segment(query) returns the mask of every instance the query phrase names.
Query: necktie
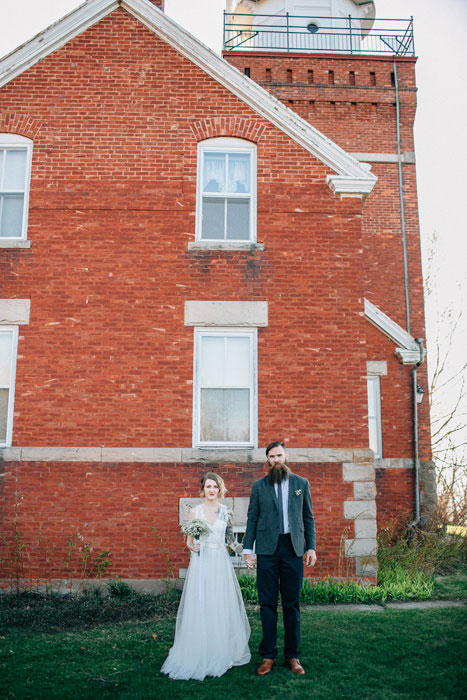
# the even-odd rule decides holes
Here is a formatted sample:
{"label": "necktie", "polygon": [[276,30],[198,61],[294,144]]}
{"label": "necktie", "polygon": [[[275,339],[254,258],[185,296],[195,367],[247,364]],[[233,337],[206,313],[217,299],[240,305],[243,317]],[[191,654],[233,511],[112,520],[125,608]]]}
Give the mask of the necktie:
{"label": "necktie", "polygon": [[278,491],[277,496],[278,496],[279,518],[279,530],[280,534],[284,534],[284,517],[283,504],[282,485],[278,483]]}

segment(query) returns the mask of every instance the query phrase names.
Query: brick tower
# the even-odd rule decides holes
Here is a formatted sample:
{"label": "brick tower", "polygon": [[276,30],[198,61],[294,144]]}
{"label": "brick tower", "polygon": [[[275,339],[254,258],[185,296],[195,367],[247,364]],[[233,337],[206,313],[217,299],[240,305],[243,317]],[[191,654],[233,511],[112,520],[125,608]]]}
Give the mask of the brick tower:
{"label": "brick tower", "polygon": [[[224,58],[357,159],[367,164],[379,181],[362,209],[362,226],[364,238],[365,300],[368,323],[366,340],[370,375],[379,371],[376,363],[384,356],[389,362],[387,338],[375,330],[373,312],[381,310],[414,338],[424,338],[424,309],[413,129],[416,107],[415,63],[412,21],[375,19],[375,3],[355,0],[228,0],[225,18]],[[420,453],[420,480],[425,491],[421,498],[428,511],[436,499],[433,467],[430,461],[430,435],[428,405],[416,406],[417,386],[427,388],[426,365],[416,368],[410,359],[399,356],[400,364],[390,382],[385,374],[376,375],[382,409],[380,425],[369,442],[380,458],[377,474],[380,519],[392,514],[382,504],[392,490],[397,494],[410,473],[382,467],[412,467]],[[398,403],[398,415],[385,415],[384,405]],[[413,425],[413,436],[407,434],[408,424]],[[395,396],[402,386],[404,395]]]}

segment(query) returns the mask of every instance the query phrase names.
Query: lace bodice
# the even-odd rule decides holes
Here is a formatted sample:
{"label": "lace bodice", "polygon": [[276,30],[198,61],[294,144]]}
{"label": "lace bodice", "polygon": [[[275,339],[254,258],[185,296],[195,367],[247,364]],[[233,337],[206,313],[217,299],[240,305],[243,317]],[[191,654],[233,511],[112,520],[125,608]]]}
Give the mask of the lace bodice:
{"label": "lace bodice", "polygon": [[201,536],[200,541],[202,542],[222,545],[227,544],[235,553],[241,553],[243,548],[241,544],[236,540],[233,532],[232,519],[232,511],[223,504],[219,504],[218,516],[212,525],[207,518],[202,503],[194,507],[194,517],[204,520],[212,531],[207,535]]}

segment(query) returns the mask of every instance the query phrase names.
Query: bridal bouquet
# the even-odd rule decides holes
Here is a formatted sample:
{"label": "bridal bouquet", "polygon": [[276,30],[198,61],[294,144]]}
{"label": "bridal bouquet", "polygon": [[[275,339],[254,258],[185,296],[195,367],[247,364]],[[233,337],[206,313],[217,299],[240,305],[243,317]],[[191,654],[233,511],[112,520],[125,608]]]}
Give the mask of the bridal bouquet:
{"label": "bridal bouquet", "polygon": [[211,528],[209,526],[206,522],[199,518],[195,518],[180,528],[185,535],[193,537],[197,541],[202,535],[207,535],[211,532]]}

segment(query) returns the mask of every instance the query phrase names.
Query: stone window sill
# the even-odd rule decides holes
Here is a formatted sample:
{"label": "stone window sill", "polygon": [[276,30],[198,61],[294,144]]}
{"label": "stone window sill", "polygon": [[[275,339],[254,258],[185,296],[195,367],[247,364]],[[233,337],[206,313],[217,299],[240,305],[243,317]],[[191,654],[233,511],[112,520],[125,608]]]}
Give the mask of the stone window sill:
{"label": "stone window sill", "polygon": [[188,250],[215,250],[238,251],[264,251],[264,244],[260,243],[247,242],[203,241],[190,241],[188,244]]}
{"label": "stone window sill", "polygon": [[24,249],[31,248],[31,241],[22,239],[20,240],[6,239],[4,240],[0,239],[0,248],[7,249]]}

